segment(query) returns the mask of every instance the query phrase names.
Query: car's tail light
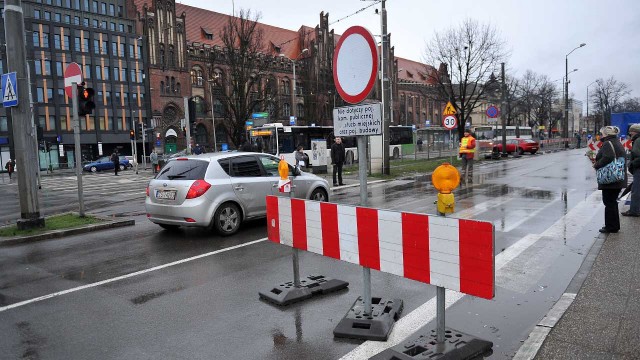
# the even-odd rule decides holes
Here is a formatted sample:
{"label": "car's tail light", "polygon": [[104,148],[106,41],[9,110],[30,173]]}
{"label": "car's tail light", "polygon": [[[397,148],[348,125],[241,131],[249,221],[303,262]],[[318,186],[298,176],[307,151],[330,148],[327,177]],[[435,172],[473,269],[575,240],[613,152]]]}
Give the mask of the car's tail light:
{"label": "car's tail light", "polygon": [[196,198],[204,194],[211,186],[212,185],[203,180],[196,180],[190,187],[186,196],[186,199],[191,199]]}
{"label": "car's tail light", "polygon": [[149,197],[150,189],[149,191],[149,186],[147,186],[146,189],[146,197]]}
{"label": "car's tail light", "polygon": [[191,223],[197,222],[192,218],[185,218],[185,221]]}
{"label": "car's tail light", "polygon": [[175,160],[180,161],[187,161],[190,159],[186,158],[182,157],[183,158],[178,158]]}

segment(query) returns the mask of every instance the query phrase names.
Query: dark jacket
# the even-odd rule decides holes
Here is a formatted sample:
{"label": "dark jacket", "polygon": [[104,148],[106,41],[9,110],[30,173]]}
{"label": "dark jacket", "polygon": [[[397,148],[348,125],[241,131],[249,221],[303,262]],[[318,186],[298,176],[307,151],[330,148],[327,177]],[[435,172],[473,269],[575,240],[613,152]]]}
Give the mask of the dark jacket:
{"label": "dark jacket", "polygon": [[119,161],[119,157],[116,153],[112,154],[110,160],[115,164],[119,164],[120,160]]}
{"label": "dark jacket", "polygon": [[295,151],[296,168],[297,167],[299,167],[299,163],[300,161],[304,161],[305,163],[304,167],[308,167],[309,165],[309,157],[303,152]]}
{"label": "dark jacket", "polygon": [[636,171],[640,171],[640,140],[637,140],[640,138],[640,134],[636,134],[631,138],[632,144],[632,148],[630,153],[629,168],[629,172],[633,174]]}
{"label": "dark jacket", "polygon": [[[622,145],[615,134],[600,139],[604,143],[598,152],[595,160],[594,167],[596,169],[602,168],[619,157],[626,157],[626,153]],[[627,185],[627,175],[625,170],[625,178],[624,180],[609,184],[598,184],[598,190],[609,189],[624,189]],[[613,148],[609,144],[613,144]]]}
{"label": "dark jacket", "polygon": [[345,160],[345,156],[346,157],[344,144],[340,144],[334,143],[331,147],[331,156],[332,164],[343,164]]}

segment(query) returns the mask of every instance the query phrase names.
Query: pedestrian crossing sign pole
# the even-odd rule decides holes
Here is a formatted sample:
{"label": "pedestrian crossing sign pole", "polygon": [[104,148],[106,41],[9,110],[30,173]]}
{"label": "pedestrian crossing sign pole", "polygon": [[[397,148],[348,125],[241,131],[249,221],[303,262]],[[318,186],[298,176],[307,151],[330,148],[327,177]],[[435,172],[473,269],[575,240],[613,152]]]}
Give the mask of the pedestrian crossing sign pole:
{"label": "pedestrian crossing sign pole", "polygon": [[4,107],[14,107],[18,105],[18,101],[17,82],[16,72],[2,74],[1,81],[2,101]]}

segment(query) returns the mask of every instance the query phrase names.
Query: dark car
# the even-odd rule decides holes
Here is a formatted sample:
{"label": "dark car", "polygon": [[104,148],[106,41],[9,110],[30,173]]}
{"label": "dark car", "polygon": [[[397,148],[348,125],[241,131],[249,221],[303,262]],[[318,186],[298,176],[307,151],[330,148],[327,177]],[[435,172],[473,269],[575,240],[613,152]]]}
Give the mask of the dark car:
{"label": "dark car", "polygon": [[[114,165],[110,158],[111,157],[102,157],[95,161],[88,163],[83,166],[83,170],[86,171],[94,172],[106,170],[114,170]],[[124,170],[130,167],[129,161],[123,156],[119,157],[120,162],[119,166],[120,170]]]}
{"label": "dark car", "polygon": [[[507,140],[506,152],[509,154],[516,152],[521,155],[527,152],[534,154],[538,151],[540,145],[536,141],[529,139],[524,139],[519,138],[515,139],[511,139]],[[498,142],[494,144],[493,151],[496,152],[502,152],[502,142]]]}

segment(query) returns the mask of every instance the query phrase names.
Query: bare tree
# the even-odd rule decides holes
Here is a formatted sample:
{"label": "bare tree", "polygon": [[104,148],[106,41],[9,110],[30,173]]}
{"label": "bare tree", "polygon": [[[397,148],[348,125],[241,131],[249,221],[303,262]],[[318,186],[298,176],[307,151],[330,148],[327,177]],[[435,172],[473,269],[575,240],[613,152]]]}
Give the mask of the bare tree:
{"label": "bare tree", "polygon": [[266,61],[263,54],[263,32],[258,26],[260,13],[253,15],[250,10],[240,10],[238,17],[228,17],[228,22],[219,33],[225,48],[223,52],[212,52],[217,58],[211,58],[212,63],[222,63],[228,67],[228,76],[224,76],[220,80],[219,92],[216,96],[222,103],[228,115],[223,122],[232,142],[237,146],[241,145],[245,135],[245,122],[264,100],[267,92],[273,91],[273,87],[268,85],[262,86],[270,61]]}
{"label": "bare tree", "polygon": [[611,121],[611,110],[617,107],[624,96],[628,95],[630,91],[626,83],[617,81],[613,76],[608,79],[598,79],[596,82],[596,88],[591,97],[591,100],[595,106],[596,112],[602,117],[603,125],[609,125]]}
{"label": "bare tree", "polygon": [[437,84],[438,89],[443,100],[450,100],[456,109],[460,125],[458,130],[460,136],[463,136],[464,125],[470,115],[483,101],[486,87],[492,78],[492,74],[497,73],[501,62],[507,57],[504,41],[493,26],[486,24],[481,24],[471,19],[465,19],[459,27],[436,33],[433,39],[426,44],[425,55],[425,63],[447,69],[447,72],[426,70],[430,80]]}
{"label": "bare tree", "polygon": [[554,85],[546,75],[539,74],[532,71],[528,70],[523,76],[520,82],[521,86],[519,90],[519,102],[522,114],[525,118],[528,126],[533,128],[537,126],[545,125],[546,121],[550,119],[551,107],[557,95],[557,92]]}
{"label": "bare tree", "polygon": [[637,98],[628,98],[622,101],[616,106],[613,107],[613,112],[640,112],[640,98],[636,97]]}

